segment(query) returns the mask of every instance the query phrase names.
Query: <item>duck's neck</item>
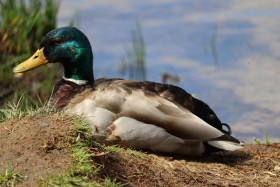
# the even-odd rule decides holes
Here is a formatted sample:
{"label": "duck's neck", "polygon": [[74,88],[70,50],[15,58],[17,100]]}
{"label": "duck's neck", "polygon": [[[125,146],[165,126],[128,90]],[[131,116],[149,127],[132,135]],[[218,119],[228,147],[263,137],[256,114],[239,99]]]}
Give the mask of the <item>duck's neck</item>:
{"label": "duck's neck", "polygon": [[64,79],[75,83],[80,85],[81,84],[85,84],[89,82],[92,83],[94,82],[93,65],[93,56],[91,50],[92,49],[84,49],[84,51],[82,51],[80,55],[75,55],[78,57],[74,59],[71,59],[71,62],[63,63],[64,69]]}

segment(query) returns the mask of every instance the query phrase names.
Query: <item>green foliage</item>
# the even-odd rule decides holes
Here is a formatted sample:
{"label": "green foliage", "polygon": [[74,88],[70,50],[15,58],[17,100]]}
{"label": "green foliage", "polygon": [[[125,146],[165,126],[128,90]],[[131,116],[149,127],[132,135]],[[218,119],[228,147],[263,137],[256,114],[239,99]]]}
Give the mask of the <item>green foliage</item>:
{"label": "green foliage", "polygon": [[[268,131],[266,128],[266,134],[265,143],[268,145],[270,145],[269,134],[268,136]],[[261,144],[261,143],[255,136],[254,140],[257,144]]]}
{"label": "green foliage", "polygon": [[10,164],[8,164],[8,166],[5,172],[4,173],[0,173],[0,185],[7,186],[14,186],[15,182],[20,181],[23,179],[23,175],[22,177],[21,174],[24,170],[18,171],[20,172],[15,172],[10,169]]}
{"label": "green foliage", "polygon": [[100,183],[94,182],[88,182],[89,180],[95,178],[98,173],[99,169],[94,164],[92,160],[92,156],[88,148],[87,148],[90,137],[90,131],[89,124],[85,120],[85,119],[78,116],[73,116],[72,120],[74,121],[75,127],[74,131],[77,136],[76,142],[72,147],[72,154],[74,161],[73,167],[65,172],[64,174],[58,175],[51,175],[45,180],[42,183],[43,186],[104,186]]}
{"label": "green foliage", "polygon": [[142,160],[143,157],[141,153],[141,151],[132,149],[133,148],[124,148],[117,145],[113,145],[109,146],[99,145],[99,146],[104,148],[110,152],[112,153],[117,152],[125,152],[125,154],[132,155],[138,158],[141,158]]}
{"label": "green foliage", "polygon": [[88,150],[83,146],[86,146],[79,141],[74,145],[74,146],[72,150],[73,152],[74,163],[72,168],[61,175],[50,175],[49,178],[42,184],[45,186],[51,185],[52,186],[96,186],[99,184],[97,183],[86,182],[91,178],[93,177],[98,173],[98,169],[97,167],[96,169],[91,160],[91,155]]}
{"label": "green foliage", "polygon": [[77,11],[70,20],[68,24],[69,26],[73,26],[77,28],[80,28],[80,20],[81,18],[79,13]]}
{"label": "green foliage", "polygon": [[136,25],[136,29],[131,31],[130,33],[131,39],[131,44],[132,44],[131,48],[126,47],[126,58],[122,58],[119,67],[121,74],[124,76],[128,74],[129,78],[129,79],[142,80],[142,81],[146,80],[146,58],[145,45],[143,36],[141,26],[139,22],[137,22]]}
{"label": "green foliage", "polygon": [[40,114],[42,114],[47,115],[52,113],[54,109],[47,105],[49,104],[44,104],[39,96],[37,96],[37,99],[33,99],[29,97],[28,98],[28,93],[24,94],[19,97],[17,93],[15,95],[16,99],[15,97],[16,102],[12,103],[13,102],[7,102],[6,104],[6,108],[2,109],[0,109],[0,122],[2,122],[8,119],[19,119],[24,116],[26,115],[30,116],[34,116]]}
{"label": "green foliage", "polygon": [[[45,98],[49,95],[53,87],[52,83],[56,75],[54,69],[57,69],[57,65],[42,66],[40,69],[42,73],[38,76],[36,71],[29,73],[28,71],[29,79],[21,75],[15,78],[12,69],[16,64],[25,60],[39,47],[39,44],[44,35],[56,27],[56,18],[59,7],[59,0],[0,0],[0,83],[6,88],[12,88],[14,87],[22,93],[26,90],[30,90],[30,97],[35,98],[38,90],[40,90],[39,94]],[[36,81],[31,81],[35,77]],[[11,91],[19,92],[13,89]],[[17,83],[21,80],[20,84]],[[37,83],[41,80],[40,84]]]}
{"label": "green foliage", "polygon": [[261,143],[255,136],[254,140],[257,144],[261,144]]}
{"label": "green foliage", "polygon": [[1,22],[0,25],[0,32],[1,46],[0,51],[2,55],[11,55],[25,53],[29,53],[37,48],[40,41],[45,34],[56,27],[56,17],[58,10],[58,0],[46,0],[42,1],[38,0],[29,0],[28,2],[23,0],[0,0],[0,8],[1,12],[0,17]]}
{"label": "green foliage", "polygon": [[45,186],[49,185],[54,186],[106,186],[115,187],[122,186],[121,184],[117,183],[115,179],[106,178],[103,183],[95,182],[87,182],[95,178],[96,178],[99,171],[99,168],[95,166],[92,160],[92,156],[88,148],[88,147],[94,146],[92,145],[103,147],[97,143],[93,141],[90,135],[92,130],[89,128],[89,124],[84,118],[80,116],[75,115],[71,117],[75,125],[74,133],[77,135],[76,142],[72,147],[74,162],[73,167],[65,173],[61,175],[55,175],[49,176],[49,178],[45,181],[43,185]]}
{"label": "green foliage", "polygon": [[269,145],[270,145],[270,143],[268,133],[268,129],[266,129],[266,144]]}
{"label": "green foliage", "polygon": [[125,186],[125,184],[119,184],[115,181],[117,180],[115,179],[106,178],[103,184],[102,185],[102,186],[109,187],[114,187]]}

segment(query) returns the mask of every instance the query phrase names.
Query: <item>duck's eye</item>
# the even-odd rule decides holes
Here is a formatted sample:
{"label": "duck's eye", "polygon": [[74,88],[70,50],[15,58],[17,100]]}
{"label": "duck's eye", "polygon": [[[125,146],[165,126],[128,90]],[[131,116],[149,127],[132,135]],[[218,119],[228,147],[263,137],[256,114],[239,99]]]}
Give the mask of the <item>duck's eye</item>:
{"label": "duck's eye", "polygon": [[56,45],[61,45],[64,41],[60,38],[56,38],[53,40]]}

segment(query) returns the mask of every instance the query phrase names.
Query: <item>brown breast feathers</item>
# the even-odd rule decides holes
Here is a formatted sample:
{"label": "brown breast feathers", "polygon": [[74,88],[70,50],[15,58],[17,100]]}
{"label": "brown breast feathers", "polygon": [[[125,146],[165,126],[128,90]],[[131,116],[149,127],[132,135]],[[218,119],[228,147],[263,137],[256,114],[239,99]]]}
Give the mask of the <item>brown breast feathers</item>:
{"label": "brown breast feathers", "polygon": [[55,86],[52,96],[50,98],[50,105],[55,107],[54,108],[58,111],[59,111],[63,109],[70,103],[71,99],[75,97],[75,95],[76,95],[83,92],[84,90],[89,88],[93,88],[93,83],[91,82],[88,83],[83,85],[79,85],[67,80],[61,79]]}

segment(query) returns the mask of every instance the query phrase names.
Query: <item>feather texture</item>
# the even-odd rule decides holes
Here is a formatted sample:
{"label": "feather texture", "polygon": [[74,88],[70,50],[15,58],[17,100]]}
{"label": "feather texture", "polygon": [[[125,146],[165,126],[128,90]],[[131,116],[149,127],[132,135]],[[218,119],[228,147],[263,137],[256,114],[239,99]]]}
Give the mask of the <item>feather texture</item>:
{"label": "feather texture", "polygon": [[[160,152],[173,152],[182,154],[199,155],[205,151],[205,142],[214,147],[225,150],[234,150],[243,147],[238,140],[209,124],[186,108],[172,99],[170,100],[162,96],[167,94],[167,90],[164,90],[165,94],[161,92],[150,89],[140,89],[141,87],[141,82],[123,80],[119,79],[102,79],[96,81],[94,88],[88,88],[77,94],[71,98],[66,111],[72,113],[83,115],[87,118],[91,125],[95,139],[107,145],[116,144],[127,147],[132,147],[142,149],[149,149]],[[136,88],[134,82],[140,85],[140,88]],[[147,86],[149,82],[142,82]],[[168,92],[169,98],[173,95]]]}

